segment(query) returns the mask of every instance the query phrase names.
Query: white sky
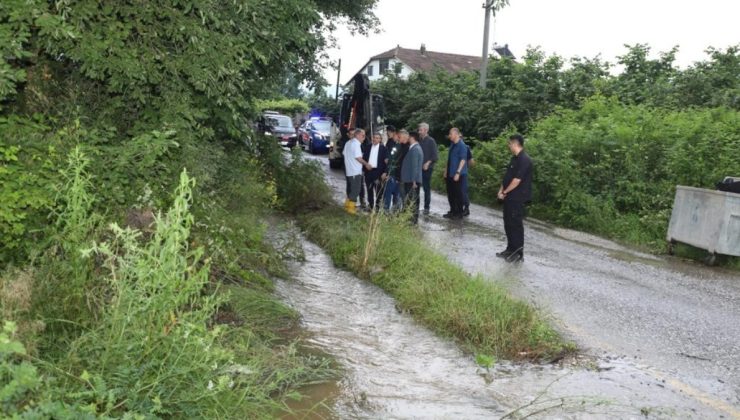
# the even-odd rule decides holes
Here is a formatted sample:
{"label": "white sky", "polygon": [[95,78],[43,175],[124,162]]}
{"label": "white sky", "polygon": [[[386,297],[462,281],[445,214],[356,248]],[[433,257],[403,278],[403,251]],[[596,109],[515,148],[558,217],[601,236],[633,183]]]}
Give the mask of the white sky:
{"label": "white sky", "polygon": [[[598,54],[612,63],[626,51],[624,44],[647,43],[652,47],[652,53],[669,50],[674,45],[679,45],[678,66],[686,66],[705,57],[704,50],[709,46],[723,48],[740,43],[740,0],[529,0],[510,0],[510,5],[498,12],[493,25],[491,43],[506,44],[518,58],[523,54],[528,45],[541,46],[547,54],[556,53],[567,58],[574,56],[594,57]],[[330,60],[342,59],[341,82],[345,82],[359,70],[371,56],[393,48],[398,44],[406,48],[419,48],[423,42],[430,51],[475,55],[481,55],[484,17],[482,6],[484,0],[380,0],[375,12],[381,22],[382,33],[364,37],[360,35],[352,36],[346,28],[340,29],[336,34],[340,48],[329,50]],[[329,69],[324,74],[332,86],[336,83],[336,71]]]}

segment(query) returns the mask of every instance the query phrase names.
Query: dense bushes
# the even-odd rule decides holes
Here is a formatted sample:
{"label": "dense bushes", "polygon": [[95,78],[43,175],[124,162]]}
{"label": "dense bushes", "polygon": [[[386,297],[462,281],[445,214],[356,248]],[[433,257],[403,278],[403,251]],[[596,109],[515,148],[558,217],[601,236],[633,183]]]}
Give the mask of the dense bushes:
{"label": "dense bushes", "polygon": [[135,6],[118,2],[79,1],[74,3],[12,0],[0,2],[0,160],[0,269],[11,263],[25,263],[33,250],[31,244],[42,242],[54,192],[49,189],[68,152],[77,144],[85,144],[97,167],[91,168],[101,187],[96,193],[98,209],[118,213],[141,198],[161,208],[176,185],[178,172],[186,165],[201,187],[213,184],[212,172],[201,160],[216,162],[219,156],[208,143],[230,140],[243,141],[249,136],[249,119],[257,114],[256,101],[272,94],[288,72],[297,79],[318,80],[321,68],[320,55],[314,54],[324,46],[336,18],[349,21],[366,30],[376,21],[371,11],[376,0],[345,2],[319,0],[310,5],[294,0],[278,3],[251,0],[225,4],[210,1],[178,2],[151,2]]}
{"label": "dense bushes", "polygon": [[51,211],[55,194],[50,180],[54,179],[64,157],[58,150],[59,140],[43,122],[14,116],[0,117],[0,193],[0,267],[15,259],[25,259],[36,246],[37,241],[42,237],[40,230],[47,224],[46,215]]}
{"label": "dense bushes", "polygon": [[[2,335],[8,339],[0,350],[0,365],[11,388],[2,408],[3,415],[91,416],[116,417],[126,413],[170,417],[271,417],[293,389],[305,383],[325,379],[331,372],[325,359],[297,354],[293,343],[281,343],[274,331],[293,325],[297,317],[270,295],[272,284],[265,276],[282,272],[281,261],[264,239],[265,226],[261,221],[270,207],[280,203],[272,186],[277,182],[265,168],[286,164],[272,139],[257,139],[266,153],[264,164],[257,164],[244,144],[224,143],[221,147],[224,160],[212,176],[219,178],[218,189],[194,189],[195,181],[183,172],[167,213],[160,213],[154,208],[132,208],[124,228],[115,223],[104,227],[103,217],[95,212],[94,178],[90,175],[91,161],[78,147],[73,150],[58,182],[55,210],[45,250],[25,271],[6,271],[0,278],[0,304],[3,320],[13,320]],[[229,283],[231,294],[219,290]],[[291,167],[300,171],[298,162]]]}
{"label": "dense bushes", "polygon": [[305,113],[310,109],[307,103],[298,99],[274,99],[272,100],[262,100],[257,102],[257,109],[260,111],[267,111],[265,110],[276,111],[291,116],[297,114],[301,114]]}
{"label": "dense bushes", "polygon": [[740,112],[722,108],[675,111],[638,106],[623,106],[613,100],[595,99],[587,102],[580,111],[564,111],[543,120],[530,132],[530,152],[537,158],[536,191],[538,202],[553,212],[554,219],[567,225],[657,247],[665,237],[676,185],[686,185],[713,189],[715,184],[725,176],[740,173]]}

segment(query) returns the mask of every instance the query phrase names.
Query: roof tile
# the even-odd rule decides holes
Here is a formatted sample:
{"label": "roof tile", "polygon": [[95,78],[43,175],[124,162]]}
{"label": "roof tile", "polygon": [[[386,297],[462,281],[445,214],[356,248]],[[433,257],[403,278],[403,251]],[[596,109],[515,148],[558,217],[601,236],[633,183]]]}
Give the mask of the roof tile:
{"label": "roof tile", "polygon": [[386,58],[394,58],[398,59],[407,65],[416,72],[433,70],[436,66],[446,71],[454,73],[465,70],[469,71],[480,69],[482,57],[426,51],[423,55],[419,49],[409,49],[397,47],[372,57],[371,60]]}

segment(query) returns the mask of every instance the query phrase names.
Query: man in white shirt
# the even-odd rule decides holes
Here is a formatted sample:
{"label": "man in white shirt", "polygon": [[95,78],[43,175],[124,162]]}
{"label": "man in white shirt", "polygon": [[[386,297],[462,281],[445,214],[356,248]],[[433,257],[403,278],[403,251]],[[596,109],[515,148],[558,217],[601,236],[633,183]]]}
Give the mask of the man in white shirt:
{"label": "man in white shirt", "polygon": [[343,149],[343,153],[347,186],[346,190],[347,196],[345,203],[345,208],[348,213],[352,214],[356,214],[356,203],[362,186],[363,168],[369,170],[373,168],[363,158],[363,154],[361,148],[361,144],[365,137],[365,131],[361,129],[356,129],[353,138],[347,141]]}

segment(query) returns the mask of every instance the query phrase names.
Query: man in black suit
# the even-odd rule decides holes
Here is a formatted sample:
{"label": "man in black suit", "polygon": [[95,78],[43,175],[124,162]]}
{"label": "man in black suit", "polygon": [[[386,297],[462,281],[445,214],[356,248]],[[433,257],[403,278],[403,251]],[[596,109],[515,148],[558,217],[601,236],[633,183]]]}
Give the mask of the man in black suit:
{"label": "man in black suit", "polygon": [[371,211],[375,208],[375,204],[382,201],[383,194],[382,181],[387,173],[387,154],[385,144],[383,146],[381,134],[375,133],[372,138],[372,143],[363,152],[363,158],[369,165],[369,169],[364,169],[364,176],[367,189],[367,196],[369,207]]}

